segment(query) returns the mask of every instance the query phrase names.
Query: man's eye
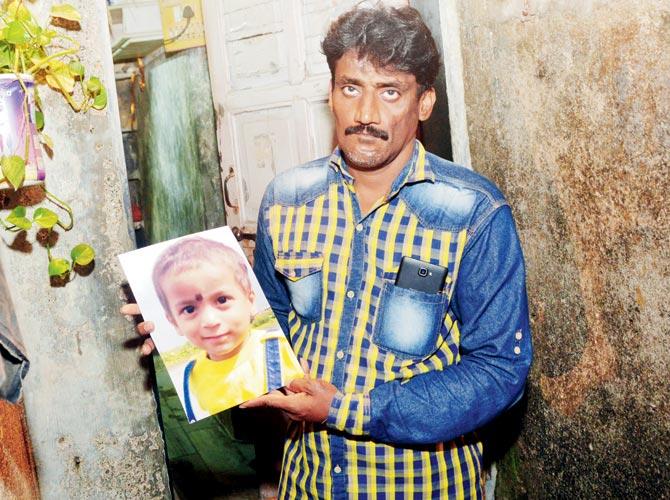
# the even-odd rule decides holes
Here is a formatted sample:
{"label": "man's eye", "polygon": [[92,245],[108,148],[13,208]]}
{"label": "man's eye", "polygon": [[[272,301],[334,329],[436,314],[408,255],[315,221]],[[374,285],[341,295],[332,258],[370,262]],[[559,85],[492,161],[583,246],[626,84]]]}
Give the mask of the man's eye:
{"label": "man's eye", "polygon": [[228,300],[228,298],[224,296],[219,296],[217,300],[219,304],[225,304]]}
{"label": "man's eye", "polygon": [[184,307],[183,307],[180,313],[191,314],[195,312],[195,307],[192,305],[188,305]]}
{"label": "man's eye", "polygon": [[387,100],[393,100],[397,99],[400,95],[400,94],[397,90],[393,89],[388,89],[384,90],[383,95]]}
{"label": "man's eye", "polygon": [[352,96],[357,95],[358,91],[356,87],[348,85],[341,88],[344,95],[348,96]]}

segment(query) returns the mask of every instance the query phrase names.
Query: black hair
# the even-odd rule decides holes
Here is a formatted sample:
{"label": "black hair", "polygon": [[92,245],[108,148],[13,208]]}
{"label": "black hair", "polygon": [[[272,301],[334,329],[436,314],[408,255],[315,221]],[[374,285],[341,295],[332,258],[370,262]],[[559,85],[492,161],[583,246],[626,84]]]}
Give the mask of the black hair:
{"label": "black hair", "polygon": [[232,248],[220,242],[196,236],[182,239],[171,245],[160,254],[153,269],[152,278],[155,290],[166,313],[171,314],[169,304],[163,288],[163,279],[169,272],[176,272],[180,273],[186,270],[195,268],[205,262],[213,263],[218,266],[223,264],[229,266],[232,270],[232,274],[242,290],[247,294],[251,293],[252,287],[245,262],[242,256]]}
{"label": "black hair", "polygon": [[382,6],[372,7],[357,7],[343,14],[332,23],[321,45],[322,51],[326,56],[333,81],[335,77],[335,67],[338,60],[349,50],[355,50],[359,59],[367,59],[379,68],[399,70],[414,75],[419,86],[419,95],[433,86],[440,66],[440,56],[431,33],[416,9],[409,7],[398,8]]}

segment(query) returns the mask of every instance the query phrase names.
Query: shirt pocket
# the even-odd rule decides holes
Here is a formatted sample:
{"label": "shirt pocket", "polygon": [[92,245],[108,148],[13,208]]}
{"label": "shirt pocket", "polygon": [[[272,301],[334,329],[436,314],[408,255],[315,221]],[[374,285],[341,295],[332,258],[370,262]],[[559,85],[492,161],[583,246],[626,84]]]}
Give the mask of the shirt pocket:
{"label": "shirt pocket", "polygon": [[448,299],[447,295],[443,293],[429,293],[407,288],[398,287],[388,280],[383,283],[379,307],[372,335],[372,340],[375,345],[382,349],[392,353],[402,360],[417,359],[423,359],[435,352],[438,346],[438,338],[444,321]]}
{"label": "shirt pocket", "polygon": [[299,316],[311,322],[319,320],[321,316],[322,297],[323,291],[322,277],[323,255],[319,252],[299,251],[301,252],[279,252],[275,261],[275,269],[284,277],[289,293],[293,308]]}

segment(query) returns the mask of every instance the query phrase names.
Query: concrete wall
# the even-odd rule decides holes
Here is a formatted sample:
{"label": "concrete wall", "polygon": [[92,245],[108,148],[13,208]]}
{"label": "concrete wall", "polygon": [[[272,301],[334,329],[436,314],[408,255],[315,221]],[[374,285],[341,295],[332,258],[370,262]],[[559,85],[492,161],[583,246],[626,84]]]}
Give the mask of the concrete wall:
{"label": "concrete wall", "polygon": [[[83,47],[83,62],[89,71],[100,76],[109,91],[109,107],[101,112],[94,111],[86,115],[75,115],[61,97],[46,89],[41,92],[46,112],[46,132],[55,140],[54,156],[47,164],[47,188],[72,204],[77,219],[75,229],[62,234],[53,252],[68,256],[70,248],[81,241],[89,241],[97,251],[95,270],[90,276],[76,279],[64,288],[49,288],[44,250],[35,244],[31,255],[15,252],[2,245],[0,255],[16,312],[16,318],[32,365],[25,383],[25,405],[42,497],[47,498],[158,498],[169,496],[162,440],[155,416],[155,403],[146,385],[146,374],[139,365],[137,352],[124,347],[124,342],[133,336],[131,325],[117,313],[123,298],[119,286],[123,278],[115,255],[133,247],[126,216],[128,198],[107,20],[106,3],[102,0],[76,0],[72,2],[82,13],[81,29],[72,35]],[[53,2],[40,0],[28,6],[43,19]]]}
{"label": "concrete wall", "polygon": [[520,441],[501,465],[497,496],[604,498],[621,497],[649,498],[670,497],[670,342],[669,297],[670,291],[670,215],[667,207],[670,184],[670,1],[570,0],[463,0],[459,2],[469,136],[473,167],[498,182],[513,206],[526,255],[536,357],[531,376],[527,413]]}

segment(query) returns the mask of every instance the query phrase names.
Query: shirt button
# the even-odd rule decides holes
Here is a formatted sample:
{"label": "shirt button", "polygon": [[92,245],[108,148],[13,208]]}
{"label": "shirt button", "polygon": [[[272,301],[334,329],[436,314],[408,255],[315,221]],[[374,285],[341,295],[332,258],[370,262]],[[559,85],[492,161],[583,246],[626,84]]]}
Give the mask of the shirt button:
{"label": "shirt button", "polygon": [[338,359],[340,360],[344,358],[344,352],[341,350],[336,353],[337,360]]}
{"label": "shirt button", "polygon": [[519,331],[517,331],[515,336],[516,340],[521,340],[523,336],[523,335],[520,329]]}
{"label": "shirt button", "polygon": [[518,346],[517,345],[514,349],[514,353],[518,355],[521,353],[521,348]]}
{"label": "shirt button", "polygon": [[361,224],[357,224],[356,227],[356,231],[360,232],[361,231],[363,230],[363,225]]}
{"label": "shirt button", "polygon": [[338,465],[336,465],[333,470],[334,470],[334,472],[338,474],[342,472],[342,470],[340,466]]}
{"label": "shirt button", "polygon": [[352,297],[353,299],[355,295],[354,291],[350,290],[346,293],[347,297],[351,299]]}

